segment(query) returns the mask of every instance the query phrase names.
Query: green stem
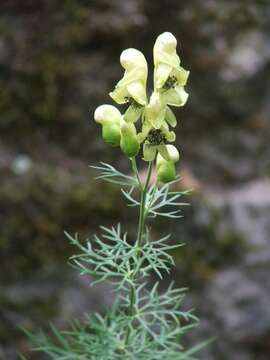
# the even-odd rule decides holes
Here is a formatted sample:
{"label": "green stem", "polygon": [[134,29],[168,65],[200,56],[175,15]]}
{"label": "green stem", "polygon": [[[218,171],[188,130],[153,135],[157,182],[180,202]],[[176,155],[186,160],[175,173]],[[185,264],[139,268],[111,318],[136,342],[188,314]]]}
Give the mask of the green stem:
{"label": "green stem", "polygon": [[159,184],[158,178],[155,183],[155,186],[152,192],[151,198],[150,198],[148,202],[148,206],[145,210],[145,216],[146,218],[148,214],[150,209],[151,209],[152,204],[157,190],[158,188],[158,182]]}
{"label": "green stem", "polygon": [[141,194],[140,208],[139,219],[137,235],[136,247],[139,249],[141,248],[142,242],[145,224],[145,213],[146,197],[149,184],[151,178],[152,170],[152,162],[150,162],[148,168],[147,176],[146,181],[142,189]]}
{"label": "green stem", "polygon": [[[152,173],[153,161],[149,163],[146,181],[144,185],[142,185],[138,172],[135,157],[132,163],[134,172],[136,176],[139,181],[139,187],[141,194],[139,218],[136,243],[135,245],[137,249],[137,261],[140,256],[140,249],[142,245],[143,238],[145,226],[145,219],[146,211],[145,213],[146,197],[147,193]],[[128,316],[132,316],[134,312],[135,296],[136,296],[134,283],[130,286],[129,299]],[[130,332],[130,328],[127,328],[124,342],[126,346],[129,340]],[[132,280],[135,282],[138,273],[138,269],[134,274],[133,272]]]}
{"label": "green stem", "polygon": [[141,182],[141,180],[139,176],[137,165],[136,159],[134,156],[132,159],[131,157],[132,167],[133,171],[137,179],[139,188],[141,192],[143,190],[143,186]]}

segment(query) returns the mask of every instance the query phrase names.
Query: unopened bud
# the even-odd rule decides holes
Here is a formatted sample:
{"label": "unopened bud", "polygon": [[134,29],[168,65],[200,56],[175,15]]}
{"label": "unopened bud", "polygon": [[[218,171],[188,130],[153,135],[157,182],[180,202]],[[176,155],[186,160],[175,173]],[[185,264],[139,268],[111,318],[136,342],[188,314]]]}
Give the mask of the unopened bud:
{"label": "unopened bud", "polygon": [[119,124],[104,124],[102,127],[102,136],[105,142],[110,145],[113,146],[119,146],[120,144],[121,135],[120,132],[120,128]]}
{"label": "unopened bud", "polygon": [[105,142],[112,146],[119,146],[120,142],[120,124],[121,114],[117,108],[111,105],[109,105],[105,104],[100,106],[96,109],[94,114],[94,118],[96,122],[102,125],[102,136]]}
{"label": "unopened bud", "polygon": [[102,125],[106,123],[116,123],[120,124],[121,114],[119,110],[115,107],[111,105],[105,104],[100,106],[95,110],[94,117],[95,121],[98,123],[102,124]]}
{"label": "unopened bud", "polygon": [[140,144],[137,137],[136,129],[133,123],[128,123],[124,121],[126,120],[121,119],[120,127],[121,129],[121,135],[120,146],[122,151],[130,158],[135,157],[138,153],[140,148]]}
{"label": "unopened bud", "polygon": [[[173,162],[174,163],[178,161],[180,156],[179,157],[179,153],[177,149],[174,145],[168,144],[167,145],[160,147],[159,146],[159,151],[161,156],[164,160],[165,161]],[[160,162],[161,162],[161,159],[157,160]]]}
{"label": "unopened bud", "polygon": [[176,172],[175,165],[172,161],[168,161],[163,158],[160,154],[158,154],[156,164],[157,168],[157,172],[158,180],[165,183],[175,180],[176,176]]}
{"label": "unopened bud", "polygon": [[167,146],[166,144],[167,153],[168,151],[170,161],[172,161],[174,163],[178,161],[180,156],[178,151],[176,147],[174,145],[168,144]]}

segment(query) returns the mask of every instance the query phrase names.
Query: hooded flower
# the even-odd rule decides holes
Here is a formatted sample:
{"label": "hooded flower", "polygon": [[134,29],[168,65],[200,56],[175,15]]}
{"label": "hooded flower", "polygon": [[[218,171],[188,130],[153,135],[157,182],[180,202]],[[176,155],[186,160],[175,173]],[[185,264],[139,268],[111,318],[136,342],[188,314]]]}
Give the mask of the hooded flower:
{"label": "hooded flower", "polygon": [[143,147],[143,155],[144,155],[143,159],[146,161],[150,161],[154,160],[157,152],[160,153],[163,158],[169,160],[173,160],[174,162],[178,161],[179,155],[178,150],[172,145],[166,142],[171,142],[175,140],[175,133],[170,131],[167,126],[164,126],[159,129],[155,129],[150,127],[148,127],[146,123],[143,127],[142,133],[138,134],[139,140],[144,142]]}
{"label": "hooded flower", "polygon": [[184,89],[190,72],[180,66],[180,59],[176,52],[177,40],[170,32],[165,32],[157,37],[154,47],[154,63],[155,67],[154,74],[154,85],[155,91],[159,91],[161,94],[163,103],[174,106],[182,106],[186,103],[188,96]]}
{"label": "hooded flower", "polygon": [[134,122],[138,120],[143,111],[144,106],[147,104],[146,87],[147,75],[148,71],[146,59],[142,53],[136,49],[130,48],[123,51],[120,57],[120,62],[125,71],[123,78],[117,83],[115,89],[110,94],[113,100],[119,104],[126,103],[130,105],[125,113],[124,117],[127,122]]}

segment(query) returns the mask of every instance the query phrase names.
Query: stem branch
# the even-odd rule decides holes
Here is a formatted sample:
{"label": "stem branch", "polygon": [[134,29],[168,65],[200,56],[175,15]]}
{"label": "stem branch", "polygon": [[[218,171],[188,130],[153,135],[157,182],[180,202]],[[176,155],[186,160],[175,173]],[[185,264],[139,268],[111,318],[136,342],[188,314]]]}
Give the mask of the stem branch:
{"label": "stem branch", "polygon": [[[137,169],[135,157],[132,160],[132,165],[135,175],[138,180],[140,193],[141,193],[140,208],[138,225],[137,236],[135,247],[137,248],[137,261],[140,256],[140,249],[142,245],[143,237],[145,228],[146,202],[146,198],[149,185],[152,173],[153,163],[154,162],[150,162],[148,168],[146,180],[143,186]],[[134,306],[136,299],[135,284],[133,283],[130,287],[129,295],[129,299],[128,316],[132,316],[134,312]],[[127,346],[129,339],[130,333],[130,329],[128,326],[126,333],[124,342]],[[132,274],[132,280],[135,282],[139,269]]]}

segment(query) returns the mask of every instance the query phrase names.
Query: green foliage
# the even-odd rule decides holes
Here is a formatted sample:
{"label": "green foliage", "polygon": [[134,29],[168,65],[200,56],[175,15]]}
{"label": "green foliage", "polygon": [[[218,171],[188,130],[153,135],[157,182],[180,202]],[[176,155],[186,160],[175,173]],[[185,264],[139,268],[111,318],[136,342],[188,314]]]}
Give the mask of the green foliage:
{"label": "green foliage", "polygon": [[[109,228],[101,226],[99,235],[94,235],[92,239],[80,240],[78,234],[73,235],[65,233],[71,244],[79,251],[70,258],[70,262],[82,275],[86,274],[91,276],[91,285],[105,281],[111,283],[118,295],[112,309],[103,316],[99,314],[87,315],[83,321],[73,321],[69,330],[59,330],[51,326],[52,337],[42,334],[35,335],[27,333],[34,346],[34,350],[44,352],[50,359],[57,360],[98,360],[135,359],[148,360],[152,359],[187,360],[195,359],[194,355],[204,344],[187,351],[183,346],[182,339],[185,334],[198,324],[198,320],[192,311],[183,311],[181,307],[185,296],[185,289],[177,289],[172,282],[167,289],[161,291],[161,286],[158,281],[151,285],[145,280],[155,273],[161,280],[164,275],[169,273],[174,261],[170,252],[183,244],[172,245],[168,242],[170,234],[159,239],[153,239],[145,222],[146,218],[159,216],[171,218],[179,217],[180,206],[188,204],[179,201],[180,197],[187,192],[176,192],[170,190],[172,183],[161,186],[157,183],[150,186],[152,167],[150,162],[147,178],[144,184],[140,179],[135,159],[131,159],[134,176],[125,175],[106,163],[93,167],[100,172],[97,178],[130,188],[122,191],[130,206],[140,207],[140,215],[137,240],[129,239],[127,232],[123,231],[120,223]],[[136,199],[137,192],[141,193],[141,200]]]}
{"label": "green foliage", "polygon": [[[135,246],[127,241],[127,233],[121,234],[121,227],[119,223],[117,226],[110,229],[102,226],[103,234],[99,237],[95,235],[92,243],[88,240],[86,246],[81,244],[78,238],[78,233],[73,237],[67,233],[66,234],[72,245],[79,247],[80,254],[72,256],[70,259],[74,267],[78,269],[82,275],[88,274],[96,278],[92,285],[101,281],[108,280],[122,288],[127,284],[134,285],[134,274],[139,274],[143,277],[149,275],[153,270],[162,280],[162,271],[169,273],[170,268],[174,263],[172,256],[167,253],[171,250],[180,246],[182,244],[170,245],[166,243],[169,237],[169,235],[157,240],[151,241],[148,229],[145,235],[146,240],[140,248]],[[138,257],[138,252],[141,255]]]}
{"label": "green foliage", "polygon": [[99,166],[91,166],[91,168],[98,170],[100,173],[98,177],[95,178],[97,179],[101,179],[108,182],[116,184],[122,186],[136,186],[137,184],[136,178],[126,175],[113,167],[112,165],[102,162],[101,162]]}
{"label": "green foliage", "polygon": [[[156,184],[152,185],[147,192],[146,197],[145,212],[145,216],[152,217],[156,217],[158,216],[170,218],[180,218],[181,216],[180,214],[181,210],[177,208],[177,209],[169,211],[168,209],[177,207],[182,206],[188,205],[188,203],[182,202],[178,202],[178,200],[181,196],[186,195],[189,191],[182,191],[184,192],[176,191],[170,191],[170,186],[176,181],[173,181],[164,185],[159,188]],[[134,189],[133,187],[128,191],[121,190],[123,194],[128,201],[128,205],[132,207],[140,207],[140,202],[133,197],[132,198],[132,194]]]}
{"label": "green foliage", "polygon": [[[129,318],[123,313],[114,310],[103,317],[97,314],[90,317],[86,316],[84,324],[77,321],[73,322],[69,331],[60,331],[51,325],[51,330],[54,335],[54,343],[45,335],[35,336],[28,334],[35,346],[36,350],[46,353],[50,359],[56,360],[114,360],[118,359],[135,360],[144,360],[148,359],[163,360],[164,358],[172,360],[190,360],[194,359],[192,351],[184,351],[181,346],[175,342],[175,338],[181,338],[191,327],[187,325],[181,327],[167,321],[166,326],[160,328],[160,333],[154,333],[147,328],[149,322],[145,321],[142,314],[139,320],[140,326],[134,326]],[[162,318],[155,310],[155,308],[149,308],[149,314],[153,313],[152,320],[152,324]],[[127,347],[123,342],[126,327],[129,327],[131,340]],[[147,314],[147,307],[144,313]]]}

